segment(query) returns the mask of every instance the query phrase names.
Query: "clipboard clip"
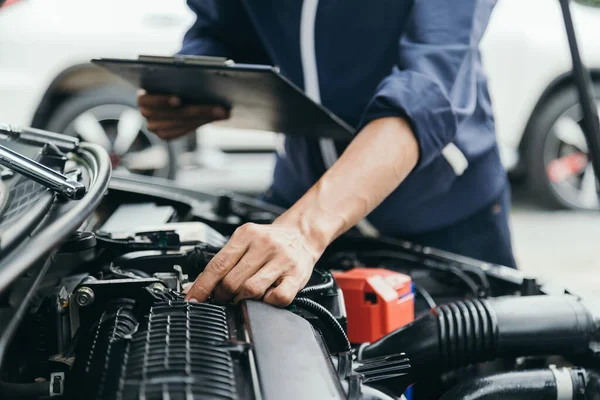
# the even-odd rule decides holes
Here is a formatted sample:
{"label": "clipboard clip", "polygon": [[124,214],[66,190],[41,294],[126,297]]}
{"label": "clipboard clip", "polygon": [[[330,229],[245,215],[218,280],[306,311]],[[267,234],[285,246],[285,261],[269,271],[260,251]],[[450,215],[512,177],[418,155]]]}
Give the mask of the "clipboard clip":
{"label": "clipboard clip", "polygon": [[233,60],[223,57],[188,55],[177,54],[178,55],[171,56],[138,55],[138,60],[148,62],[163,63],[185,65],[200,65],[231,66],[235,64]]}

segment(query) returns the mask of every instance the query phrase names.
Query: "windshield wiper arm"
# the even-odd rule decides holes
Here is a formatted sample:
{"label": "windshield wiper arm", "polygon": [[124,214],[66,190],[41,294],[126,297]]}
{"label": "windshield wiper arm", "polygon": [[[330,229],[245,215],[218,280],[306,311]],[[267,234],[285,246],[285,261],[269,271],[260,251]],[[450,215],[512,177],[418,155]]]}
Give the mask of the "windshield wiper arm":
{"label": "windshield wiper arm", "polygon": [[49,168],[0,144],[0,164],[70,199],[79,200],[86,194],[86,187],[81,183],[57,172]]}

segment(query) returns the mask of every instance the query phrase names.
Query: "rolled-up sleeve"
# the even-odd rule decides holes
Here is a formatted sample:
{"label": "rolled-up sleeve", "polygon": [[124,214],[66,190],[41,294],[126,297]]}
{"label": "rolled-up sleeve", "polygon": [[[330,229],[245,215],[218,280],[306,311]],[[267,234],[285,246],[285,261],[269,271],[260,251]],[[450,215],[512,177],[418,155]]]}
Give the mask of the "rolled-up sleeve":
{"label": "rolled-up sleeve", "polygon": [[405,29],[399,41],[398,61],[388,76],[381,81],[363,116],[361,127],[374,119],[391,116],[399,116],[407,118],[413,129],[419,143],[420,155],[418,168],[428,165],[455,136],[460,124],[474,113],[477,103],[480,60],[479,44],[487,25],[496,0],[463,0],[459,1],[437,0],[415,0]]}

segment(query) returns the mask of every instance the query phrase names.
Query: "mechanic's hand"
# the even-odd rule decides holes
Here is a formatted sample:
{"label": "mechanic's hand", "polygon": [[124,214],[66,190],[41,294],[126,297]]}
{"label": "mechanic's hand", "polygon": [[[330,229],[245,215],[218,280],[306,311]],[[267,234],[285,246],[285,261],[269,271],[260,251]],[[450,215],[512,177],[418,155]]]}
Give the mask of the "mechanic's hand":
{"label": "mechanic's hand", "polygon": [[215,105],[186,105],[182,104],[181,99],[175,96],[161,95],[151,95],[142,90],[138,94],[137,100],[141,113],[147,120],[148,129],[164,140],[172,140],[191,132],[203,125],[215,121],[229,118],[229,111],[223,107]]}
{"label": "mechanic's hand", "polygon": [[237,302],[243,299],[262,299],[267,303],[283,307],[291,303],[299,291],[307,284],[315,264],[322,252],[303,235],[298,228],[291,225],[280,224],[276,222],[270,225],[246,224],[238,228],[224,247],[209,263],[190,288],[185,299],[191,301],[205,301],[212,292],[215,300],[221,303],[231,301]]}

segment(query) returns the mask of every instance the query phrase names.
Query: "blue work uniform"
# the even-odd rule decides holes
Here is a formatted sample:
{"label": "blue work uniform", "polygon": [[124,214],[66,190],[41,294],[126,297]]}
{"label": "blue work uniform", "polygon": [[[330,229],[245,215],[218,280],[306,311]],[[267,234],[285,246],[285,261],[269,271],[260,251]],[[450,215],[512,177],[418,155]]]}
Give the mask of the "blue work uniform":
{"label": "blue work uniform", "polygon": [[[314,100],[322,104],[358,130],[374,119],[392,116],[407,118],[418,140],[420,154],[418,164],[402,184],[366,218],[368,223],[383,235],[399,237],[500,264],[514,265],[507,220],[509,204],[506,173],[502,167],[496,142],[492,109],[479,49],[479,45],[496,0],[376,0],[188,0],[188,4],[198,18],[185,36],[181,54],[224,56],[239,62],[277,65],[286,77],[303,89]],[[343,150],[344,146],[327,140],[288,136],[283,151],[278,153],[273,182],[268,198],[284,206],[292,205],[317,181]]]}

